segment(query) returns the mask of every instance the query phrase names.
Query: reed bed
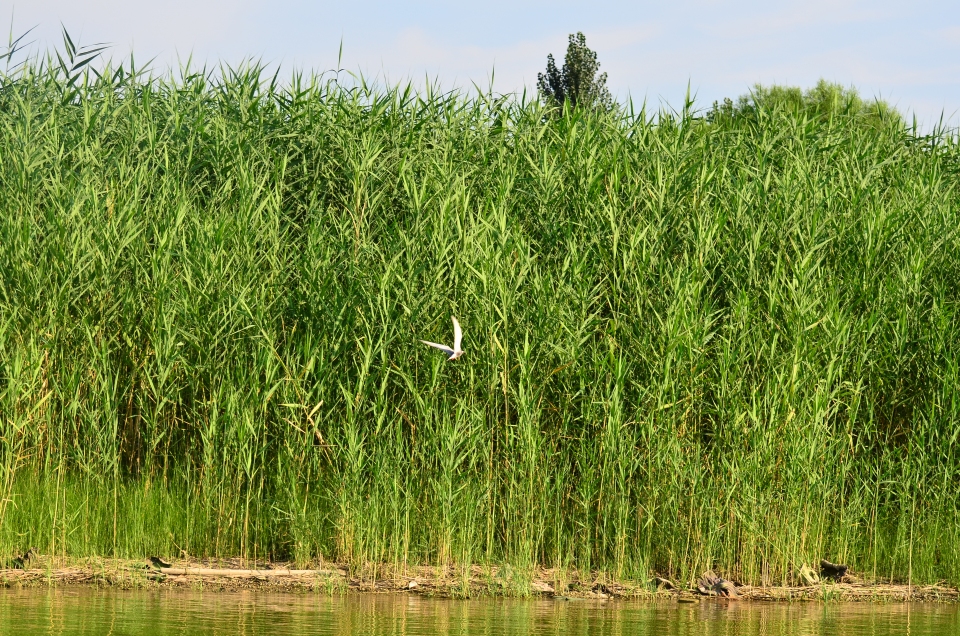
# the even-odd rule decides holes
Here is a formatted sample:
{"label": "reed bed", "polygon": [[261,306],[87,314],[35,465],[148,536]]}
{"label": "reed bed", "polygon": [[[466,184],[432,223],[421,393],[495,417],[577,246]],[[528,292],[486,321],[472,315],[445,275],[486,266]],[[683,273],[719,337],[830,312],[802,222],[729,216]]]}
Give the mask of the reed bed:
{"label": "reed bed", "polygon": [[[156,75],[130,66],[72,75],[68,66],[36,58],[3,77],[0,98],[0,553],[32,545],[49,555],[138,557],[154,554],[368,564],[577,568],[626,577],[656,572],[684,579],[709,568],[754,584],[792,581],[800,564],[826,556],[879,579],[960,582],[960,392],[958,146],[949,131],[922,137],[892,118],[883,126],[842,110],[821,117],[761,104],[749,117],[709,121],[694,109],[553,113],[524,98],[337,81],[337,76],[296,74],[282,81],[257,65]],[[451,314],[463,323],[465,356],[450,364],[418,340],[451,341]]]}

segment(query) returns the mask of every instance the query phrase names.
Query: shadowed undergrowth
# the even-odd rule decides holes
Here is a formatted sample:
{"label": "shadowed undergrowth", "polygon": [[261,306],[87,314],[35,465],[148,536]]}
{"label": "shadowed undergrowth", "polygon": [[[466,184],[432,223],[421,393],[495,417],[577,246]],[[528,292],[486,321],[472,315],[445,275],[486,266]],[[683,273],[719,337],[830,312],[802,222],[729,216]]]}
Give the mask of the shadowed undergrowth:
{"label": "shadowed undergrowth", "polygon": [[[47,554],[141,556],[148,553],[439,564],[501,563],[602,569],[624,577],[655,571],[685,578],[710,567],[749,583],[774,583],[791,578],[800,564],[828,556],[877,577],[960,581],[958,467],[960,351],[957,147],[949,134],[919,140],[897,124],[863,126],[855,113],[816,118],[762,104],[745,116],[708,122],[692,113],[569,113],[545,118],[542,106],[504,98],[340,84],[319,76],[274,82],[257,68],[153,78],[121,68],[72,78],[56,65],[34,61],[2,79],[0,113],[0,551],[34,545]],[[451,341],[451,313],[463,323],[465,357],[451,364],[417,340]]]}

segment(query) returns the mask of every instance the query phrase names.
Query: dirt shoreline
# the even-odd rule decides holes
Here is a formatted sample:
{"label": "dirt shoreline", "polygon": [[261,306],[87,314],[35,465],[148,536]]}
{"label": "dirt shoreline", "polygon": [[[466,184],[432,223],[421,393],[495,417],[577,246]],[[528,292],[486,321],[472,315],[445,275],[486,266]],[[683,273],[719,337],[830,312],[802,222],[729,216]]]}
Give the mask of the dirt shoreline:
{"label": "dirt shoreline", "polygon": [[[652,581],[615,581],[602,574],[585,574],[570,570],[539,569],[532,573],[524,573],[508,567],[478,566],[467,568],[368,566],[358,570],[335,564],[322,564],[309,569],[297,569],[290,563],[252,563],[239,560],[181,560],[170,563],[170,567],[156,567],[146,560],[94,559],[32,559],[25,569],[0,568],[0,588],[83,586],[111,587],[122,589],[200,589],[214,591],[256,590],[336,594],[357,593],[400,593],[446,598],[501,597],[535,597],[559,600],[672,600],[678,602],[696,602],[717,596],[711,593],[703,594],[688,586]],[[923,601],[960,602],[960,589],[946,585],[915,585],[857,581],[853,582],[826,582],[805,586],[736,586],[737,599],[721,597],[724,601],[860,601],[885,602]]]}

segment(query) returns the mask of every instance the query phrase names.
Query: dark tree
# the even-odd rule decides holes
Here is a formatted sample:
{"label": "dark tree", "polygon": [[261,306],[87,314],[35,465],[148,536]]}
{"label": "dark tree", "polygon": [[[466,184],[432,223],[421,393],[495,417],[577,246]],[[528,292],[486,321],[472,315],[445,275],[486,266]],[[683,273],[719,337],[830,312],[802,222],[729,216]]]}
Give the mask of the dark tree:
{"label": "dark tree", "polygon": [[548,53],[546,73],[538,73],[538,89],[547,104],[561,106],[568,102],[573,109],[579,106],[591,108],[609,109],[613,104],[612,96],[606,87],[607,73],[596,75],[600,65],[597,61],[597,54],[586,46],[585,37],[581,31],[575,35],[571,34],[562,70],[557,68],[553,55]]}

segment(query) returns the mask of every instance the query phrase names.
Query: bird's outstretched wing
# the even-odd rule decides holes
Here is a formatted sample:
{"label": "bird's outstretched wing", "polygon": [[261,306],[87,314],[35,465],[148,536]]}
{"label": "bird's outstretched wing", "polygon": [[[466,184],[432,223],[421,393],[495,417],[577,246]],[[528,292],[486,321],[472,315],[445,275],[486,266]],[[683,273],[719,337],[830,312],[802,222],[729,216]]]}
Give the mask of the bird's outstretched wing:
{"label": "bird's outstretched wing", "polygon": [[453,348],[455,352],[461,350],[462,336],[462,330],[460,325],[458,321],[455,317],[452,317],[452,320],[454,328],[454,343]]}
{"label": "bird's outstretched wing", "polygon": [[454,355],[454,350],[449,347],[444,345],[423,340],[420,341],[427,345],[438,349],[443,351],[449,355]]}

